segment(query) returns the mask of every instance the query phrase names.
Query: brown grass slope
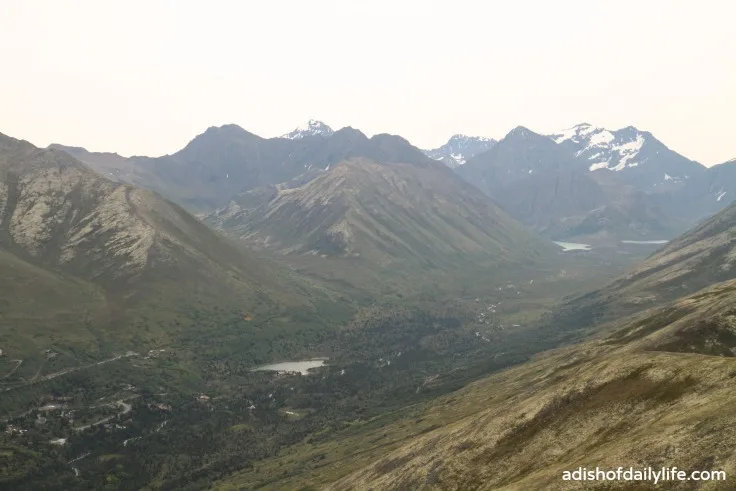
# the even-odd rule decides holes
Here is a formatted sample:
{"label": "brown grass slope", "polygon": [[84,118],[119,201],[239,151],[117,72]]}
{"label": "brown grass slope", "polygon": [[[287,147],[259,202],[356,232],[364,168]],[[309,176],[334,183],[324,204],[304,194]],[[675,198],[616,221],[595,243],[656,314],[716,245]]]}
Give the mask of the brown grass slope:
{"label": "brown grass slope", "polygon": [[[727,483],[665,483],[661,489],[733,489],[736,484],[736,391],[736,280],[715,286],[667,306],[610,326],[606,335],[585,344],[553,352],[524,365],[493,376],[436,401],[420,418],[432,430],[402,442],[398,448],[386,455],[374,450],[372,463],[323,488],[341,490],[581,489],[580,484],[562,481],[562,472],[580,467],[596,468],[677,466],[689,470],[725,470],[730,477]],[[652,489],[651,483],[620,485],[588,482],[585,489]]]}

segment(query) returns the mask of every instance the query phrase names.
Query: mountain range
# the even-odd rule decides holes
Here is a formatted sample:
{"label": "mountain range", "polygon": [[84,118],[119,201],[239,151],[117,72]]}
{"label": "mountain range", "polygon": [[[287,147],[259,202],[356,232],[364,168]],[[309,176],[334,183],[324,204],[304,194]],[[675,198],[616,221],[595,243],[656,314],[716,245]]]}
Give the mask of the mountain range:
{"label": "mountain range", "polygon": [[[306,134],[299,138],[264,139],[233,125],[209,129],[176,154],[157,158],[122,156],[55,144],[44,150],[11,137],[2,136],[0,195],[3,259],[19,274],[6,276],[3,289],[26,298],[29,288],[46,288],[51,308],[38,308],[38,317],[22,318],[28,302],[20,301],[3,315],[18,326],[0,339],[5,351],[20,350],[29,359],[40,352],[33,336],[49,324],[67,334],[59,337],[57,349],[71,349],[71,340],[85,339],[86,353],[159,342],[173,342],[192,325],[194,312],[217,307],[258,314],[288,310],[311,311],[317,298],[320,305],[329,305],[339,284],[356,290],[413,296],[429,289],[438,294],[456,288],[483,267],[486,271],[554,267],[555,246],[526,229],[481,192],[399,136],[380,134],[369,138],[356,129],[344,128],[329,134]],[[226,239],[189,213],[198,210],[207,222],[238,242]],[[145,337],[139,329],[125,330],[120,326],[133,323],[145,326]],[[268,261],[250,249],[258,248],[278,261]]]}
{"label": "mountain range", "polygon": [[209,211],[227,204],[233,197],[249,189],[282,183],[312,170],[325,169],[350,157],[366,157],[381,161],[400,161],[427,165],[431,160],[401,137],[382,134],[369,138],[360,131],[347,127],[330,134],[301,133],[301,137],[264,139],[235,125],[210,128],[195,138],[183,149],[173,154],[157,158],[135,157],[128,159],[107,158],[109,154],[92,153],[80,148],[52,144],[52,148],[63,149],[90,166],[112,178],[156,191],[196,212]]}
{"label": "mountain range", "polygon": [[[292,132],[290,138],[263,139],[234,125],[208,129],[176,154],[155,159],[134,157],[126,161],[72,147],[52,146],[67,151],[94,168],[120,180],[151,189],[189,208],[223,233],[286,260],[294,267],[324,280],[339,281],[359,289],[383,287],[385,291],[412,293],[420,285],[440,286],[437,282],[417,281],[424,274],[452,271],[474,273],[479,265],[524,265],[529,268],[551,263],[544,258],[556,254],[555,246],[529,232],[495,203],[440,162],[429,157],[400,136],[379,134],[370,138],[354,128],[326,131]],[[312,120],[305,128],[319,129],[327,126]],[[385,277],[395,277],[398,283],[390,287]],[[362,274],[346,273],[357,269]]]}
{"label": "mountain range", "polygon": [[671,238],[730,203],[728,193],[735,183],[731,174],[733,163],[707,168],[669,149],[649,133],[629,127],[613,132],[586,124],[581,124],[557,134],[544,136],[522,127],[513,130],[489,151],[477,155],[455,171],[495,199],[514,217],[544,234],[558,240],[573,240],[611,243],[620,240],[653,240]]}
{"label": "mountain range", "polygon": [[[453,169],[437,160],[440,153],[424,152],[397,135],[379,134],[370,138],[352,127],[335,131],[314,119],[285,138],[264,139],[234,125],[209,129],[175,154],[154,159],[143,157],[124,158],[112,153],[92,153],[78,147],[50,146],[65,151],[116,181],[149,188],[189,208],[226,235],[285,259],[298,270],[355,286],[357,276],[374,279],[358,283],[377,285],[386,271],[398,272],[400,264],[418,271],[471,270],[479,264],[549,263],[550,245],[518,225],[516,221],[551,239],[614,245],[623,240],[668,240],[728,205],[736,194],[736,161],[707,168],[678,154],[647,133],[630,126],[614,132],[585,123],[547,137],[520,126],[498,141],[456,135],[436,152],[475,154]],[[345,260],[362,274],[346,274]],[[409,288],[410,282],[403,282],[393,287],[397,292]]]}
{"label": "mountain range", "polygon": [[78,147],[52,146],[66,151],[112,179],[154,190],[197,213],[207,215],[240,200],[274,195],[264,189],[290,186],[292,181],[305,183],[337,163],[353,157],[362,157],[381,163],[410,163],[430,168],[432,160],[442,162],[489,196],[514,218],[551,239],[612,244],[620,240],[661,240],[673,237],[728,205],[736,194],[736,165],[733,161],[707,168],[674,152],[648,132],[629,127],[613,131],[583,123],[551,135],[542,135],[520,126],[499,140],[455,134],[444,146],[423,152],[399,136],[383,134],[369,138],[358,130],[349,127],[334,131],[321,121],[311,121],[280,138],[262,138],[234,125],[210,128],[176,153],[158,158],[134,157],[127,159],[112,153],[92,153]]}

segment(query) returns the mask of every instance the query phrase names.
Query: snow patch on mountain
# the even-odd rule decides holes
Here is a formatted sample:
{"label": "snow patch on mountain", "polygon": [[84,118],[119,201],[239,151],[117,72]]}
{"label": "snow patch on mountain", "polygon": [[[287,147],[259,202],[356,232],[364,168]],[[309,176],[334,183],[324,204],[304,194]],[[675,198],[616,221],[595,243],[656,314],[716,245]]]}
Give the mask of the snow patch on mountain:
{"label": "snow patch on mountain", "polygon": [[558,144],[568,141],[580,144],[589,139],[591,134],[596,133],[600,128],[594,127],[587,123],[583,123],[570,128],[566,129],[556,134],[549,136]]}
{"label": "snow patch on mountain", "polygon": [[572,146],[575,150],[575,156],[592,161],[588,166],[591,171],[603,169],[618,171],[637,166],[641,163],[637,157],[646,142],[645,134],[631,127],[612,132],[604,128],[596,127],[587,123],[583,123],[549,136],[558,144]]}
{"label": "snow patch on mountain", "polygon": [[596,147],[604,147],[610,144],[615,140],[615,136],[611,132],[607,130],[603,130],[593,134],[589,140],[589,145]]}
{"label": "snow patch on mountain", "polygon": [[282,135],[282,138],[286,138],[294,140],[297,139],[301,139],[308,136],[320,136],[327,137],[331,136],[334,132],[329,126],[322,122],[311,118],[307,123],[298,127],[289,133]]}
{"label": "snow patch on mountain", "polygon": [[463,165],[466,161],[466,160],[465,156],[461,153],[456,153],[458,154],[451,154],[450,157],[457,162],[458,165]]}
{"label": "snow patch on mountain", "polygon": [[[612,153],[617,153],[620,157],[618,164],[608,169],[619,171],[624,169],[627,167],[633,167],[639,164],[631,161],[636,158],[636,157],[644,144],[644,136],[638,133],[635,140],[618,145],[612,145],[610,148]],[[609,159],[608,163],[611,163]]]}

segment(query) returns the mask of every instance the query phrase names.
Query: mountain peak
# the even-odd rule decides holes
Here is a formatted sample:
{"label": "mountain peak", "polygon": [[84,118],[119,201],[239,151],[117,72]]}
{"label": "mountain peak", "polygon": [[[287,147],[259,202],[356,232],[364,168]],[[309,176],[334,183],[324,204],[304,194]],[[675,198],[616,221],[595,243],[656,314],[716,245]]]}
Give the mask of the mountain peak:
{"label": "mountain peak", "polygon": [[283,138],[294,139],[301,139],[307,136],[320,136],[327,137],[331,136],[334,132],[331,127],[318,120],[310,119],[307,123],[300,126],[293,130],[293,131],[282,136]]}
{"label": "mountain peak", "polygon": [[534,132],[523,126],[517,126],[508,133],[504,139],[505,140],[509,138],[520,138],[524,139],[539,136],[538,134]]}
{"label": "mountain peak", "polygon": [[618,137],[635,137],[639,135],[650,136],[648,132],[641,131],[635,127],[630,125],[615,131],[610,131],[602,127],[598,127],[586,122],[583,122],[554,134],[549,135],[557,144],[569,141],[580,144],[587,141],[591,141],[595,144],[606,143]]}
{"label": "mountain peak", "polygon": [[228,124],[220,126],[214,126],[208,127],[205,131],[194,138],[181,150],[177,154],[187,153],[204,154],[211,152],[213,148],[218,148],[223,142],[236,140],[251,139],[260,140],[260,137],[235,124]]}
{"label": "mountain peak", "polygon": [[236,124],[225,124],[220,126],[212,126],[208,127],[204,134],[229,134],[250,133],[240,126]]}
{"label": "mountain peak", "polygon": [[[636,180],[639,185],[648,180],[647,186],[661,186],[666,183],[671,184],[682,182],[702,170],[701,165],[687,159],[667,148],[650,133],[630,125],[614,131],[586,123],[582,123],[548,136],[556,143],[573,152],[574,156],[585,163],[589,170],[594,171],[604,169],[615,171],[626,171],[627,175],[633,173],[630,177]],[[642,180],[641,173],[648,174],[647,179]],[[666,176],[663,182],[662,175]]]}
{"label": "mountain peak", "polygon": [[472,136],[464,134],[458,133],[450,137],[447,143],[460,142],[495,142],[495,140],[491,138],[476,136]]}
{"label": "mountain peak", "polygon": [[575,156],[589,160],[589,170],[607,169],[618,171],[638,166],[640,162],[639,154],[645,142],[645,135],[633,126],[629,126],[616,131],[610,131],[604,128],[594,126],[587,123],[582,123],[549,136],[558,144],[575,147]]}
{"label": "mountain peak", "polygon": [[603,131],[608,131],[601,128],[599,128],[585,122],[563,130],[555,134],[549,135],[555,142],[559,144],[567,141],[571,141],[575,143],[579,143],[589,135]]}
{"label": "mountain peak", "polygon": [[497,142],[495,139],[485,137],[473,136],[458,133],[451,136],[447,143],[437,148],[429,150],[424,150],[424,153],[431,158],[443,162],[451,168],[454,168],[464,164],[467,160],[478,154],[486,151],[493,147]]}

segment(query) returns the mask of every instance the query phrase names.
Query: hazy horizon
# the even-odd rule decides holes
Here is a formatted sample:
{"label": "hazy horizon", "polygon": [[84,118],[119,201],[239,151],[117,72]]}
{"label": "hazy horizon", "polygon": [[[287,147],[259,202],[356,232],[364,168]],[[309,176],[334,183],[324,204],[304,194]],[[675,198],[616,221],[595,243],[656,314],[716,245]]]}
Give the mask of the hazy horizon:
{"label": "hazy horizon", "polygon": [[709,166],[736,157],[729,116],[736,111],[736,79],[730,26],[736,7],[732,2],[621,1],[614,4],[571,1],[553,5],[546,2],[515,4],[463,1],[378,1],[358,4],[330,1],[268,3],[140,1],[112,4],[89,1],[56,2],[35,0],[9,0],[0,5],[0,14],[7,22],[0,39],[9,48],[4,65],[9,75],[0,79],[0,132],[43,146],[58,143],[129,155],[161,155],[175,152],[208,127],[233,123],[266,138],[282,135],[313,117],[335,128],[353,126],[368,134],[397,133],[421,148],[438,147],[456,132],[499,139],[518,124],[545,135],[585,122],[613,130],[630,125],[651,132],[673,150]]}

